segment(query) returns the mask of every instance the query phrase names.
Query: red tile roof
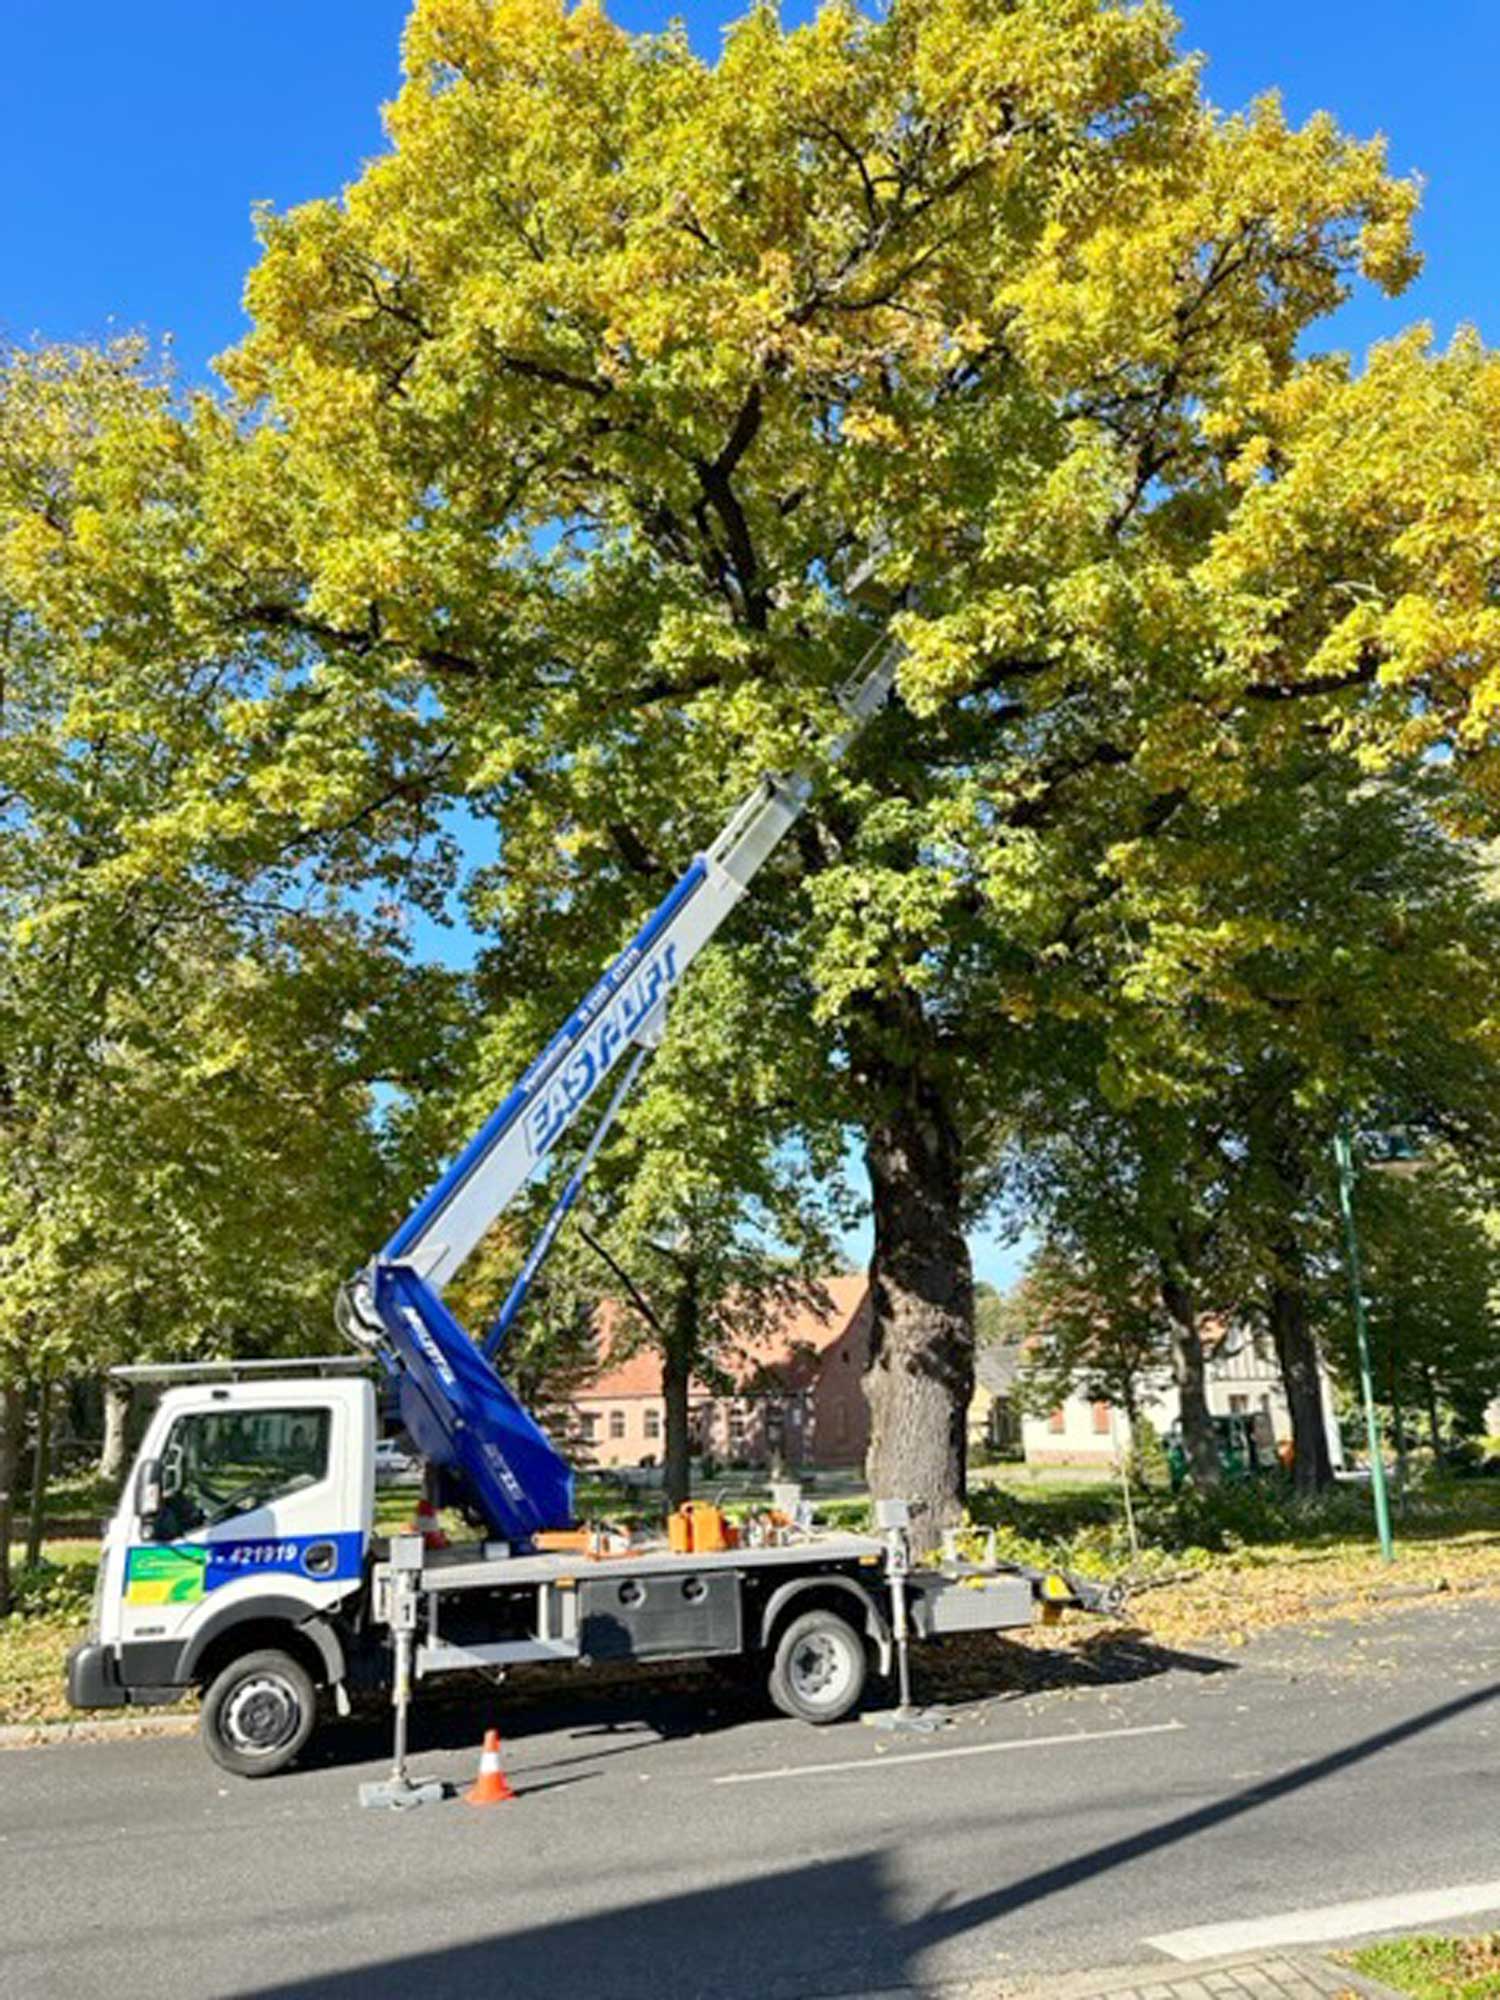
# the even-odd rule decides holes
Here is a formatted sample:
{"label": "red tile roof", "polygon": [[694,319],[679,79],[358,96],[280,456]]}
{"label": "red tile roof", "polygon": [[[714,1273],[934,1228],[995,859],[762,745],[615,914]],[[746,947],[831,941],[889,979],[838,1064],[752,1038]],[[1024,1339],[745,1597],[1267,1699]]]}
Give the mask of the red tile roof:
{"label": "red tile roof", "polygon": [[[725,1371],[741,1389],[756,1386],[769,1373],[791,1388],[811,1379],[826,1352],[848,1333],[868,1295],[868,1279],[864,1272],[830,1276],[815,1281],[827,1300],[826,1306],[805,1302],[790,1306],[779,1324],[765,1334],[744,1336],[724,1358]],[[636,1336],[636,1323],[618,1300],[603,1300],[598,1316],[601,1371],[577,1390],[574,1399],[660,1397],[662,1362],[659,1350],[647,1345],[616,1359],[613,1351]],[[712,1393],[696,1379],[691,1387],[699,1395]]]}

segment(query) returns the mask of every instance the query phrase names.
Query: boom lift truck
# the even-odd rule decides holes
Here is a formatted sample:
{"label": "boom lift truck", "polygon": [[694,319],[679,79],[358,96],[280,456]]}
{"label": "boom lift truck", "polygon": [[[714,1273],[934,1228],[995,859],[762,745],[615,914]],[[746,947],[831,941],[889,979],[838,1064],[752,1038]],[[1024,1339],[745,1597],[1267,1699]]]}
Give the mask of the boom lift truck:
{"label": "boom lift truck", "polygon": [[[406,1715],[413,1684],[451,1670],[503,1670],[516,1663],[699,1658],[752,1664],[784,1713],[831,1723],[859,1703],[872,1653],[886,1673],[895,1659],[907,1703],[906,1639],[1031,1624],[1037,1607],[1107,1608],[1103,1594],[1077,1580],[994,1564],[911,1569],[903,1504],[883,1503],[879,1538],[781,1522],[756,1546],[676,1547],[663,1538],[610,1557],[574,1532],[572,1469],[497,1373],[493,1362],[625,1096],[662,1032],[668,997],[805,806],[813,782],[806,772],[762,781],[685,873],[457,1159],[338,1300],[337,1324],[359,1353],[310,1360],[117,1371],[166,1383],[105,1541],[89,1637],[69,1658],[68,1698],[81,1709],[159,1703],[201,1689],[201,1737],[216,1763],[243,1776],[268,1776],[293,1762],[313,1731],[321,1688],[346,1715],[351,1687],[389,1686],[396,1710],[396,1789],[403,1788]],[[488,1335],[476,1345],[443,1302],[442,1291],[617,1066],[622,1075]],[[376,1363],[398,1388],[401,1418],[444,1500],[462,1507],[486,1538],[439,1552],[417,1536],[375,1536]],[[893,688],[900,644],[887,636],[840,694],[847,726],[832,751],[839,757]]]}

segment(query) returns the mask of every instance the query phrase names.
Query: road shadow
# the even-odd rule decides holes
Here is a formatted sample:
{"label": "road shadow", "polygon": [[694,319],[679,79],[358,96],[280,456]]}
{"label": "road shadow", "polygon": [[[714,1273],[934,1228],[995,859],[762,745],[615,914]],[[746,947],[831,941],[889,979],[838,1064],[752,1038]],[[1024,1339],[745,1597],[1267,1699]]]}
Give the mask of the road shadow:
{"label": "road shadow", "polygon": [[[528,1772],[634,1754],[666,1742],[710,1735],[769,1717],[765,1700],[706,1670],[677,1670],[654,1678],[639,1671],[606,1677],[590,1674],[582,1686],[576,1671],[564,1679],[554,1668],[529,1681],[520,1674],[498,1687],[479,1675],[447,1677],[441,1687],[420,1693],[410,1712],[410,1754],[477,1748],[487,1728],[498,1728],[507,1743],[561,1735],[593,1746],[579,1757],[528,1765]],[[366,1764],[390,1756],[393,1718],[387,1697],[361,1697],[352,1716],[318,1731],[296,1770],[310,1772]]]}
{"label": "road shadow", "polygon": [[410,2000],[472,2000],[475,1994],[503,1994],[506,2000],[553,2000],[577,1994],[600,2000],[773,2000],[902,1985],[923,1976],[923,1959],[935,1948],[1032,1905],[1094,1883],[1102,1876],[1221,1827],[1325,1781],[1500,1697],[1500,1682],[1492,1682],[1262,1781],[963,1900],[940,1902],[915,1913],[901,1893],[894,1855],[877,1848],[770,1874],[551,1922],[502,1930],[475,1942],[272,1984],[245,1984],[233,2000]]}
{"label": "road shadow", "polygon": [[971,1635],[916,1649],[912,1657],[917,1696],[926,1702],[949,1705],[1031,1695],[1056,1690],[1126,1685],[1177,1673],[1203,1677],[1238,1671],[1236,1663],[1212,1655],[1193,1653],[1157,1644],[1144,1628],[1113,1626],[1091,1632],[1065,1645],[1031,1646],[991,1635]]}
{"label": "road shadow", "polygon": [[[479,1675],[450,1677],[420,1694],[411,1711],[411,1754],[476,1747],[487,1728],[498,1727],[510,1743],[559,1734],[595,1744],[579,1763],[635,1754],[664,1742],[712,1735],[776,1719],[763,1690],[697,1663],[592,1670],[540,1667],[517,1670],[499,1687]],[[1206,1676],[1236,1671],[1235,1662],[1158,1645],[1139,1627],[1110,1627],[1060,1647],[1031,1647],[989,1634],[965,1635],[912,1649],[914,1694],[923,1704],[957,1709],[1058,1690],[1128,1685],[1178,1673]],[[390,1753],[392,1718],[384,1695],[361,1699],[351,1719],[320,1731],[298,1765],[305,1772],[377,1762]],[[893,1696],[882,1683],[872,1680],[864,1707],[881,1708]]]}

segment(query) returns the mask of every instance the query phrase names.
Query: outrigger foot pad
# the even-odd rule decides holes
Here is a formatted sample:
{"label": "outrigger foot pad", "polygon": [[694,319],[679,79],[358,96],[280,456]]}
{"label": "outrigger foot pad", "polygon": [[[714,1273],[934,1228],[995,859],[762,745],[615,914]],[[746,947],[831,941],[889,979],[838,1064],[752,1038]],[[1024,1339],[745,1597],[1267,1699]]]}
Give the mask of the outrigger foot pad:
{"label": "outrigger foot pad", "polygon": [[448,1798],[451,1788],[444,1782],[436,1780],[412,1782],[403,1777],[364,1783],[359,1786],[359,1803],[361,1807],[378,1809],[403,1810],[442,1802]]}
{"label": "outrigger foot pad", "polygon": [[942,1709],[907,1704],[894,1709],[865,1715],[862,1719],[869,1727],[892,1733],[933,1734],[948,1725],[949,1719]]}

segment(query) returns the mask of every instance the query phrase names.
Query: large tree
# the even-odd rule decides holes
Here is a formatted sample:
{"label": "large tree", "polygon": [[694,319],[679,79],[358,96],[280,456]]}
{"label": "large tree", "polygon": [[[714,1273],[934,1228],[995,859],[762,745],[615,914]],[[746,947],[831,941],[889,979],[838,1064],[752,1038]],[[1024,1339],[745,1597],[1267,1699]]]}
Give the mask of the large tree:
{"label": "large tree", "polygon": [[[831,697],[872,631],[842,580],[877,538],[889,587],[909,591],[901,699],[822,796],[762,906],[808,983],[796,1024],[821,1053],[826,1109],[863,1132],[876,1216],[872,1479],[947,1517],[960,1502],[973,1292],[964,1242],[1034,1022],[1077,1005],[1080,956],[1108,965],[1116,902],[1183,805],[1304,734],[1368,717],[1388,744],[1411,723],[1410,683],[1426,676],[1463,706],[1483,644],[1484,567],[1459,523],[1492,517],[1481,457],[1488,362],[1434,363],[1415,350],[1384,366],[1401,417],[1374,408],[1337,365],[1297,360],[1304,338],[1360,273],[1394,289],[1410,275],[1413,192],[1324,117],[1293,130],[1271,100],[1232,120],[1207,108],[1165,7],[1098,0],[899,0],[876,18],[835,4],[795,31],[759,7],[706,65],[678,31],[635,38],[560,0],[419,0],[386,152],[338,199],[263,218],[265,252],[248,288],[254,331],[224,366],[250,420],[205,403],[152,434],[177,483],[172,505],[144,515],[124,477],[50,541],[45,494],[34,501],[35,589],[156,608],[204,647],[278,665],[234,711],[235,757],[257,781],[225,787],[196,765],[192,825],[290,810],[327,829],[465,788],[501,819],[512,906],[565,912],[601,946],[718,820],[740,784],[837,732]],[[1436,412],[1454,449],[1403,484],[1397,450]],[[1338,482],[1368,447],[1383,474],[1364,511]],[[1423,620],[1409,606],[1426,591],[1464,614]]]}
{"label": "large tree", "polygon": [[705,65],[679,32],[632,38],[587,5],[422,0],[406,34],[407,82],[388,116],[393,145],[339,200],[264,219],[265,254],[248,290],[255,330],[226,367],[241,396],[274,407],[279,427],[257,456],[280,564],[242,596],[246,624],[300,632],[334,659],[427,677],[506,817],[506,862],[589,911],[687,852],[746,773],[789,761],[869,635],[838,579],[879,535],[891,584],[919,587],[901,703],[806,827],[783,921],[801,936],[846,1113],[863,1129],[876,1216],[872,1477],[946,1515],[961,1493],[973,1302],[963,1233],[998,1115],[989,1080],[996,1039],[1044,1004],[1109,838],[1155,826],[1216,755],[1216,709],[1285,693],[1295,660],[1231,664],[1215,651],[1200,563],[1242,496],[1225,443],[1247,403],[1295,375],[1297,341],[1361,271],[1390,286],[1406,279],[1412,192],[1324,118],[1293,131],[1270,101],[1231,121],[1208,110],[1163,6],[901,0],[877,19],[836,4],[796,31],[757,8]]}

